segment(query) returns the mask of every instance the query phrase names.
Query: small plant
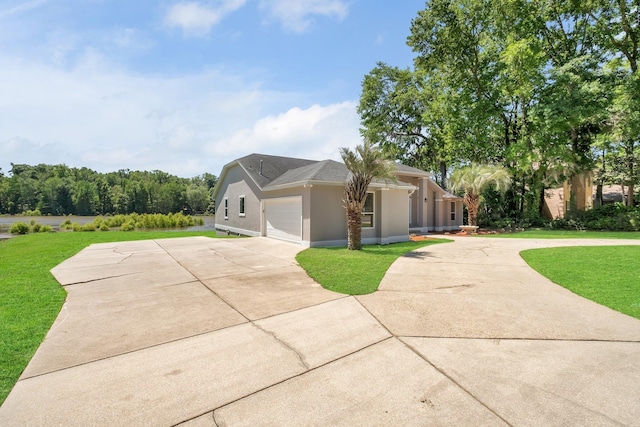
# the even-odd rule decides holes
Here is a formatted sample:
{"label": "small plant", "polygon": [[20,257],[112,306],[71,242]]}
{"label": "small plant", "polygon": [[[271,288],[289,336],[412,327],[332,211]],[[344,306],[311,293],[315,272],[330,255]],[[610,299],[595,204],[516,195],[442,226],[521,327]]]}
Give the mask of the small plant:
{"label": "small plant", "polygon": [[82,231],[87,231],[91,232],[96,231],[97,226],[93,223],[88,223],[83,226],[82,227]]}
{"label": "small plant", "polygon": [[120,231],[133,231],[135,230],[135,226],[132,223],[128,222],[124,222],[120,227]]}
{"label": "small plant", "polygon": [[42,216],[42,214],[40,210],[36,208],[37,209],[31,210],[27,210],[25,213],[24,211],[24,215],[29,216]]}
{"label": "small plant", "polygon": [[103,221],[100,225],[99,230],[102,231],[110,231],[110,227],[105,223]]}
{"label": "small plant", "polygon": [[30,225],[24,222],[16,222],[11,225],[10,229],[10,233],[12,234],[16,234],[21,235],[28,234],[30,230]]}

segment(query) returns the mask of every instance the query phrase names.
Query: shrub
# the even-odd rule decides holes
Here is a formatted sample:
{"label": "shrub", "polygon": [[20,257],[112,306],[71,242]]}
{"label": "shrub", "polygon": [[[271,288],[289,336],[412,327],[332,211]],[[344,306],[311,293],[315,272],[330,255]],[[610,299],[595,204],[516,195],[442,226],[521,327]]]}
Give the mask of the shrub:
{"label": "shrub", "polygon": [[110,231],[110,228],[106,223],[102,222],[99,228],[100,231]]}
{"label": "shrub", "polygon": [[96,231],[96,225],[93,223],[88,223],[83,226],[81,231],[89,231],[91,232]]}
{"label": "shrub", "polygon": [[49,225],[41,225],[40,230],[38,230],[42,233],[47,232],[52,232],[53,230],[51,226]]}
{"label": "shrub", "polygon": [[120,227],[120,231],[131,231],[135,230],[135,226],[132,223],[128,222],[124,222]]}
{"label": "shrub", "polygon": [[24,222],[16,222],[11,225],[10,229],[10,233],[12,234],[16,234],[23,235],[29,233],[30,229],[30,225]]}
{"label": "shrub", "polygon": [[640,231],[640,207],[628,207],[621,203],[615,203],[596,207],[590,210],[579,212],[573,212],[565,218],[557,219],[550,223],[550,227],[556,229],[568,229],[614,231]]}
{"label": "shrub", "polygon": [[29,216],[42,216],[42,214],[40,210],[36,208],[37,209],[31,210],[27,210],[25,213],[24,211],[24,215]]}

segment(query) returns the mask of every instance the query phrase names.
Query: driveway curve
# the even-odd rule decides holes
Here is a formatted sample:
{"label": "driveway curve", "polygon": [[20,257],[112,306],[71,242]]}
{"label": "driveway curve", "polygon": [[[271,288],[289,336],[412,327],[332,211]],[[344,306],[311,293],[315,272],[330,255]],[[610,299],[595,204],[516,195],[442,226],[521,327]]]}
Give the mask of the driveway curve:
{"label": "driveway curve", "polygon": [[182,425],[187,426],[272,425],[640,425],[640,321],[584,299],[552,283],[529,268],[518,255],[521,250],[539,247],[640,244],[639,241],[547,240],[458,238],[452,243],[425,247],[397,260],[387,272],[377,293],[354,298],[322,289],[294,261],[300,246],[265,238],[217,239],[197,237],[93,245],[51,270],[68,294],[64,307],[33,359],[0,409],[0,426],[97,425]]}

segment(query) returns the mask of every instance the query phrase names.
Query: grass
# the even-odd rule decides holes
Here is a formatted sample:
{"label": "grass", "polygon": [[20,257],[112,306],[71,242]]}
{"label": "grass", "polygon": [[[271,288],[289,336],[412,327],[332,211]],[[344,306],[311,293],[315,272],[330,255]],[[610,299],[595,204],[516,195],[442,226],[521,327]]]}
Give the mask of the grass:
{"label": "grass", "polygon": [[640,239],[640,232],[632,232],[600,231],[582,231],[560,230],[528,230],[526,231],[512,233],[483,235],[480,237],[519,238],[555,239],[564,239],[573,238],[582,239]]}
{"label": "grass", "polygon": [[216,232],[182,232],[176,231],[126,232],[110,232],[74,233],[68,232],[31,234],[17,237],[0,242],[0,332],[0,405],[4,400],[42,341],[59,312],[66,297],[66,293],[49,271],[58,264],[93,243],[193,236],[201,236],[216,237]]}
{"label": "grass", "polygon": [[569,247],[527,250],[520,253],[524,260],[534,269],[557,284],[562,286],[579,295],[603,305],[631,316],[640,319],[640,261],[640,246],[602,246],[598,247]]}
{"label": "grass", "polygon": [[354,295],[368,294],[376,291],[386,271],[397,258],[413,250],[429,245],[446,242],[451,240],[438,239],[415,242],[408,242],[385,245],[365,245],[361,251],[351,251],[345,248],[310,248],[299,253],[296,258],[299,264],[306,270],[309,275],[326,289],[345,294]]}

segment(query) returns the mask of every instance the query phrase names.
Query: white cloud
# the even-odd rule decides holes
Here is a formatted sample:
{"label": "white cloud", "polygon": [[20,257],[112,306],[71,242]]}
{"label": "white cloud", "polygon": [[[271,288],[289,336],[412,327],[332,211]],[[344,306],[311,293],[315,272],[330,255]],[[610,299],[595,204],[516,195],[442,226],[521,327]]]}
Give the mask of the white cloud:
{"label": "white cloud", "polygon": [[260,6],[267,11],[271,18],[279,22],[285,29],[296,32],[303,32],[309,29],[314,22],[311,16],[316,15],[330,17],[339,20],[344,19],[348,13],[348,4],[343,0],[261,0]]}
{"label": "white cloud", "polygon": [[139,170],[161,170],[184,177],[190,177],[206,172],[218,174],[225,163],[253,152],[318,159],[339,158],[338,147],[353,146],[359,142],[358,128],[359,124],[355,102],[345,102],[306,108],[292,107],[304,102],[305,95],[268,91],[255,82],[243,79],[241,75],[213,70],[182,76],[151,76],[132,73],[117,67],[94,51],[90,51],[72,68],[32,62],[0,55],[0,140],[0,169],[9,172],[10,162],[19,164],[62,163],[75,167],[87,167],[102,172],[124,169]]}
{"label": "white cloud", "polygon": [[218,6],[213,6],[197,2],[182,2],[172,5],[167,12],[164,21],[165,25],[172,27],[178,27],[182,29],[185,34],[199,36],[206,35],[214,25],[218,24],[224,16],[244,6],[247,0],[221,0]]}
{"label": "white cloud", "polygon": [[37,7],[42,4],[47,2],[49,0],[31,0],[27,1],[19,2],[16,4],[5,9],[0,9],[0,19],[32,9]]}
{"label": "white cloud", "polygon": [[256,152],[265,154],[289,156],[320,160],[327,159],[339,159],[339,147],[353,147],[360,142],[359,131],[359,118],[356,111],[356,103],[350,101],[323,106],[314,105],[306,109],[294,107],[283,113],[276,115],[270,115],[257,120],[252,127],[243,129],[235,133],[231,137],[217,140],[207,148],[210,153],[220,153],[233,158]]}

